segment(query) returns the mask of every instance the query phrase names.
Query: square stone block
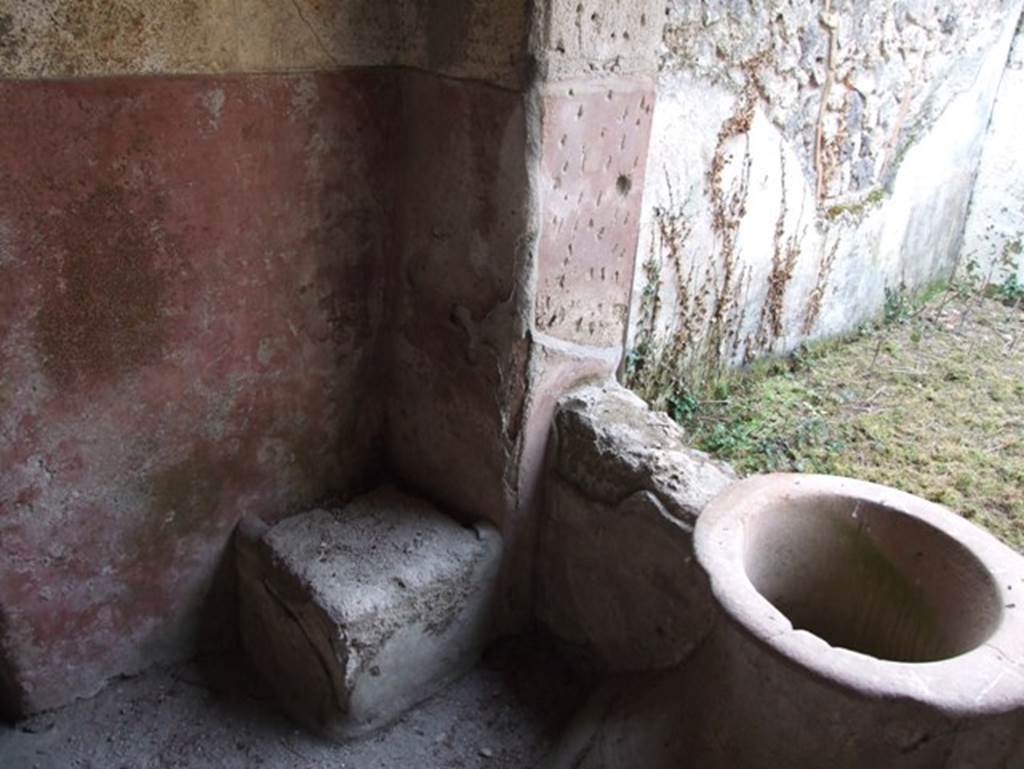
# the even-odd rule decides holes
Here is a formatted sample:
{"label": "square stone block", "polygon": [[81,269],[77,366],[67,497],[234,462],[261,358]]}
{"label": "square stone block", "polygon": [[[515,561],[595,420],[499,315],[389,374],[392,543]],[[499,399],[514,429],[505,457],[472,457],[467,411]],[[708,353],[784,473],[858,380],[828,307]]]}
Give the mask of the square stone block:
{"label": "square stone block", "polygon": [[276,691],[287,711],[299,722],[333,739],[345,739],[381,727],[470,668],[477,660],[490,631],[502,545],[498,531],[486,522],[464,527],[425,502],[386,487],[356,499],[340,509],[318,509],[289,518],[269,528],[250,519],[240,526],[237,551],[243,645],[254,663]]}

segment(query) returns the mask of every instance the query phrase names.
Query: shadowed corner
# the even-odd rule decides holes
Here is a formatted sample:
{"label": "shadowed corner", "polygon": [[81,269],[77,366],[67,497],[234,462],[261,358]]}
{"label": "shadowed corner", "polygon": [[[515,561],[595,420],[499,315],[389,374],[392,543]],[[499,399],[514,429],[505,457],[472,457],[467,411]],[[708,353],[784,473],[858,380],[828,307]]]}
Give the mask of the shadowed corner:
{"label": "shadowed corner", "polygon": [[0,604],[0,719],[13,721],[25,714],[25,701],[7,639],[9,630],[9,621],[4,607]]}

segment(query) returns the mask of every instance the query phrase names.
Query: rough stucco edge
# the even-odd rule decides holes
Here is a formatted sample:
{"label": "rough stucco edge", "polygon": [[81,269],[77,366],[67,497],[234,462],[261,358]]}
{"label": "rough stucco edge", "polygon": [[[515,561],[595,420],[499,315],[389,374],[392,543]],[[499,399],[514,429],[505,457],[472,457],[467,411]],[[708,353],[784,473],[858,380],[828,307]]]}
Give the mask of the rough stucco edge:
{"label": "rough stucco edge", "polygon": [[[533,329],[532,299],[535,295],[538,278],[538,237],[542,221],[541,168],[542,131],[544,110],[538,78],[532,77],[523,94],[523,118],[525,122],[525,152],[526,184],[523,240],[518,251],[520,262],[516,267],[517,280],[513,300],[517,326],[527,341],[527,358],[523,386],[523,403],[518,415],[519,424],[512,426],[517,436],[506,465],[503,490],[509,516],[518,519],[529,493],[523,486],[523,466],[528,448],[527,427],[536,395],[534,391],[536,376],[532,347]],[[500,632],[509,632],[520,629],[531,621],[533,616],[533,582],[532,565],[535,559],[533,538],[506,549],[506,562],[502,568],[503,598],[497,622]],[[537,19],[543,15],[544,2],[535,2],[532,9],[527,42],[528,49],[532,49],[537,35]],[[503,526],[503,533],[506,537],[508,526]]]}
{"label": "rough stucco edge", "polygon": [[624,386],[629,352],[635,340],[634,321],[639,308],[640,295],[637,291],[637,280],[645,265],[640,251],[644,241],[642,229],[645,222],[644,211],[648,192],[652,187],[651,176],[652,164],[656,159],[651,147],[654,127],[654,112],[657,108],[657,101],[659,89],[659,81],[656,76],[653,80],[651,118],[648,129],[647,151],[644,166],[644,182],[641,187],[636,220],[637,233],[632,262],[632,269],[629,276],[626,313],[621,341],[622,354],[615,373],[616,381]]}
{"label": "rough stucco edge", "polygon": [[[956,245],[952,262],[946,270],[949,281],[955,279],[961,267],[967,230],[969,224],[976,191],[984,157],[984,148],[990,136],[990,130],[1000,88],[1005,77],[1013,50],[1013,44],[1017,31],[1024,22],[1024,3],[1018,3],[1017,10],[1007,17],[1014,20],[998,37],[995,45],[1002,51],[1000,75],[987,104],[987,111],[980,149],[976,155],[974,164],[969,171],[971,179],[969,196],[957,228]],[[979,69],[977,79],[980,79],[984,64]]]}
{"label": "rough stucco edge", "polygon": [[1009,25],[998,41],[999,46],[1006,42],[1005,50],[1004,63],[999,80],[994,91],[994,97],[988,106],[988,113],[984,134],[985,138],[977,162],[972,170],[972,181],[971,192],[965,214],[960,228],[959,237],[960,247],[951,271],[955,273],[960,268],[963,255],[965,238],[975,205],[975,195],[977,191],[977,182],[980,175],[984,158],[984,146],[988,141],[991,135],[992,122],[1001,89],[1013,55],[1014,41],[1024,28],[1024,2],[1018,4],[1017,11],[1009,17],[1016,20],[1013,24]]}
{"label": "rough stucco edge", "polygon": [[406,75],[434,77],[446,82],[510,93],[524,93],[524,89],[515,82],[502,82],[452,74],[408,64],[353,64],[327,67],[260,69],[240,69],[202,71],[182,70],[101,73],[36,76],[16,76],[0,73],[0,82],[13,84],[49,82],[56,83],[86,81],[125,80],[227,80],[264,77],[271,78],[301,77],[315,75],[343,75],[363,73],[373,73],[385,77],[399,77]]}

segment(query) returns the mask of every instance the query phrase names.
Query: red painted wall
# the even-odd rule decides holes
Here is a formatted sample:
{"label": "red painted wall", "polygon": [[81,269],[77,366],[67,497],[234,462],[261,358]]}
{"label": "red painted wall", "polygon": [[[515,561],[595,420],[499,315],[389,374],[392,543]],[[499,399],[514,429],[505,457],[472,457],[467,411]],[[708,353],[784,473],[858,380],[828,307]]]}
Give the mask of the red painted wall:
{"label": "red painted wall", "polygon": [[217,563],[238,516],[249,512],[276,519],[331,492],[346,493],[375,465],[379,428],[375,355],[390,234],[389,142],[399,94],[393,77],[385,73],[349,72],[329,75],[129,78],[0,82],[0,697],[7,683],[7,709],[39,709],[90,693],[108,677],[180,655],[190,648]]}
{"label": "red painted wall", "polygon": [[403,79],[403,126],[397,228],[399,234],[389,333],[391,378],[388,399],[388,446],[390,460],[402,478],[464,518],[488,518],[500,527],[510,502],[509,473],[526,386],[526,329],[515,317],[524,294],[531,244],[524,236],[530,219],[523,95],[517,92],[410,71]]}

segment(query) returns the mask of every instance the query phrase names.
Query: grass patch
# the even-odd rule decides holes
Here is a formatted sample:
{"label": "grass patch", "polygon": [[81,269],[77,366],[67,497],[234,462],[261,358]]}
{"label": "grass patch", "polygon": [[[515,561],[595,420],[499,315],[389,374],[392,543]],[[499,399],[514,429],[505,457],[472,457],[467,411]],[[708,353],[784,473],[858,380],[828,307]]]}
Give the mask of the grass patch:
{"label": "grass patch", "polygon": [[680,387],[660,401],[691,435],[693,444],[729,462],[745,473],[780,471],[822,472],[861,478],[899,488],[943,504],[987,528],[1016,550],[1024,552],[1024,307],[980,295],[930,291],[922,302],[909,303],[894,294],[886,304],[885,321],[864,329],[845,341],[819,344],[783,359],[761,361],[743,372],[727,374],[693,392]]}

